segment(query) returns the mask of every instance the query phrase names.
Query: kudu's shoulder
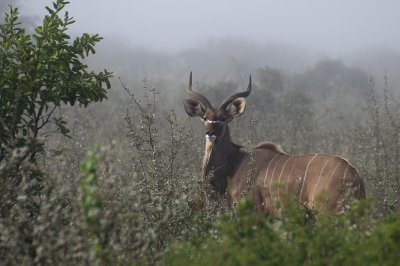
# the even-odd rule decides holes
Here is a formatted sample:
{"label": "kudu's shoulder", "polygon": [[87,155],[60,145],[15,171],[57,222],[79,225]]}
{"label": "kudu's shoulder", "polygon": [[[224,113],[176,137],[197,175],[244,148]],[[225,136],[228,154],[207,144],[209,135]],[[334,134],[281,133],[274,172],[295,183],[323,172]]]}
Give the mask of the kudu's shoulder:
{"label": "kudu's shoulder", "polygon": [[255,146],[255,149],[264,149],[269,150],[283,154],[286,154],[283,150],[280,145],[270,142],[266,141],[262,141],[264,142],[261,142]]}

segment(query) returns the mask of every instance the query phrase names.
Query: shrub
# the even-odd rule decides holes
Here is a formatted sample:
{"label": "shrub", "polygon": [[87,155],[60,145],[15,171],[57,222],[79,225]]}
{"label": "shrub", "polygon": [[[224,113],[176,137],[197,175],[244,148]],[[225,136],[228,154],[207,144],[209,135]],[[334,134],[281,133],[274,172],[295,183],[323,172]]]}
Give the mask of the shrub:
{"label": "shrub", "polygon": [[298,208],[296,204],[289,206],[282,211],[282,215],[279,219],[268,217],[261,213],[243,211],[243,204],[239,204],[240,211],[235,222],[225,216],[211,229],[205,238],[182,241],[177,241],[169,246],[163,259],[165,264],[172,265],[379,265],[396,265],[400,258],[400,239],[399,235],[400,216],[392,215],[381,221],[375,220],[371,214],[371,201],[364,201],[353,207],[351,211],[338,217],[319,216],[316,223],[308,218],[306,212]]}

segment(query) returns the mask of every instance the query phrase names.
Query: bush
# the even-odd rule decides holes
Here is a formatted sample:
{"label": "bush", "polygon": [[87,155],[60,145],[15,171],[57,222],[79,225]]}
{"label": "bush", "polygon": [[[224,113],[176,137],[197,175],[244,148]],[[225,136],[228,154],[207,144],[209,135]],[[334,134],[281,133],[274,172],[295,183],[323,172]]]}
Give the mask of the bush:
{"label": "bush", "polygon": [[211,229],[205,238],[182,241],[178,241],[169,246],[165,255],[163,262],[168,265],[396,265],[400,258],[400,218],[397,214],[389,216],[382,221],[375,220],[371,214],[371,201],[359,202],[349,213],[338,217],[320,216],[316,222],[308,218],[307,213],[293,204],[282,211],[282,217],[278,219],[264,216],[264,214],[244,211],[242,205],[235,222],[225,216]]}
{"label": "bush", "polygon": [[[200,232],[215,216],[215,208],[219,208],[215,203],[211,206],[204,206],[202,195],[202,188],[197,184],[195,175],[196,171],[195,160],[199,154],[199,149],[194,142],[186,121],[180,122],[174,110],[163,112],[160,106],[161,101],[157,89],[145,81],[143,97],[139,98],[134,92],[123,85],[131,100],[131,104],[124,118],[128,127],[127,135],[131,149],[131,155],[133,188],[136,192],[134,200],[138,217],[136,222],[142,232],[148,232],[151,237],[147,239],[148,243],[142,253],[138,254],[137,258],[143,258],[149,263],[155,263],[163,252],[168,243],[177,239],[185,239],[195,226]],[[204,208],[208,209],[203,216],[197,214]]]}

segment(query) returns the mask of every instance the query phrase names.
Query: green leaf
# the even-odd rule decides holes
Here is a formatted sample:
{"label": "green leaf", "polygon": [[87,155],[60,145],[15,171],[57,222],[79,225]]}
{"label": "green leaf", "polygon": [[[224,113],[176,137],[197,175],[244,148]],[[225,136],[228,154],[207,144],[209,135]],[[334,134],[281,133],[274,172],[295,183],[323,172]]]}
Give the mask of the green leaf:
{"label": "green leaf", "polygon": [[51,14],[54,14],[54,11],[48,7],[47,6],[45,7],[47,11]]}
{"label": "green leaf", "polygon": [[111,88],[111,84],[109,80],[110,79],[106,79],[105,81],[106,83],[107,89],[110,89]]}

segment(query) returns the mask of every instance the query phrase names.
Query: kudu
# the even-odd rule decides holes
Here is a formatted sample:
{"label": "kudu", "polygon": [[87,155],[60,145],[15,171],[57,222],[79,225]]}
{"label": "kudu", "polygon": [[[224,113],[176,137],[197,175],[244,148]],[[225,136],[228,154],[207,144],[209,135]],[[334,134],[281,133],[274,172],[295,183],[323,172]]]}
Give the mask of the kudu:
{"label": "kudu", "polygon": [[184,107],[188,115],[192,117],[200,117],[204,122],[206,133],[205,155],[203,160],[200,179],[205,182],[210,174],[209,181],[216,192],[221,194],[228,192],[232,203],[236,203],[244,194],[248,192],[257,209],[266,211],[268,213],[275,213],[279,205],[283,206],[288,196],[294,196],[299,203],[312,210],[334,214],[340,213],[348,196],[355,199],[365,199],[365,191],[363,182],[356,169],[344,159],[337,156],[322,154],[287,155],[275,144],[268,142],[259,143],[251,152],[246,152],[243,147],[233,142],[231,138],[228,123],[235,117],[242,115],[245,110],[246,103],[245,98],[251,93],[251,75],[249,79],[249,84],[246,91],[237,93],[224,99],[216,109],[212,106],[207,98],[192,90],[192,72],[190,76]]}

